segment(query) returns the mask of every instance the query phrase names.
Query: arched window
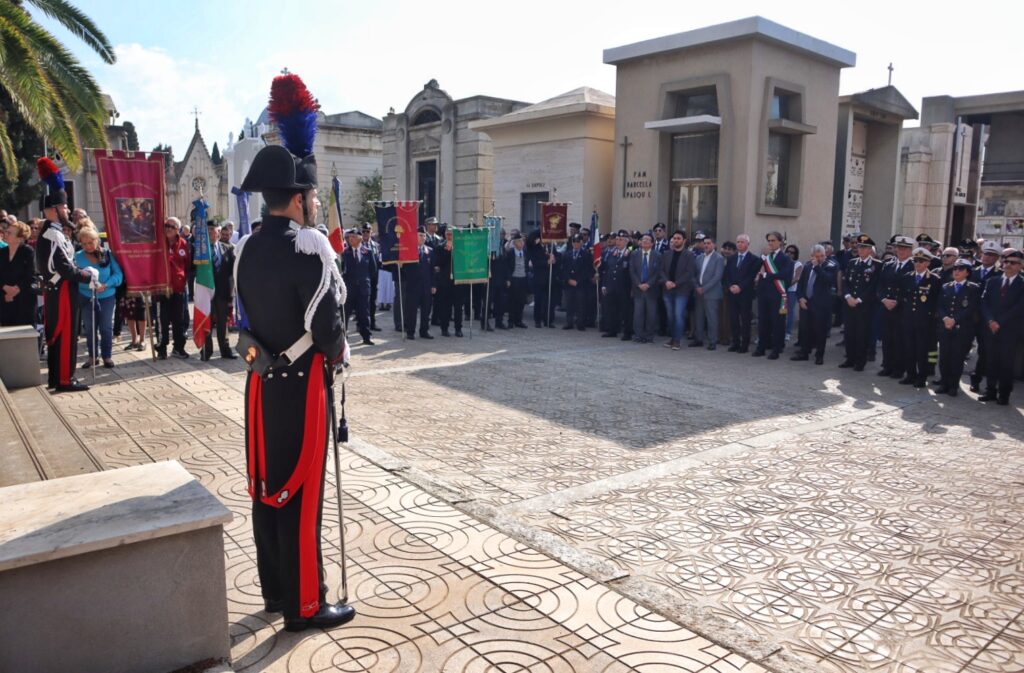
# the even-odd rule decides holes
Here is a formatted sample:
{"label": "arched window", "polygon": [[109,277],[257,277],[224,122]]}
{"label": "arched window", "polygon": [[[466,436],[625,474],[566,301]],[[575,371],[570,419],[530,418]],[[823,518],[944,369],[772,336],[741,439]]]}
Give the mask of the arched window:
{"label": "arched window", "polygon": [[418,113],[413,122],[412,126],[417,126],[440,122],[441,118],[438,112],[433,109],[427,108]]}

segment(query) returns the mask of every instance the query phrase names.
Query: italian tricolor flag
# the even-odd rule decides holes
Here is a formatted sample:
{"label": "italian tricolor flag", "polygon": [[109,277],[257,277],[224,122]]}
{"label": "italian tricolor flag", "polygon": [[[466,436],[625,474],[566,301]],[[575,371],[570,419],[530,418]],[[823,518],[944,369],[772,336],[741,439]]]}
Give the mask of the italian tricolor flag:
{"label": "italian tricolor flag", "polygon": [[209,206],[200,198],[192,203],[196,208],[195,228],[193,232],[195,255],[193,260],[196,270],[194,293],[193,340],[198,349],[202,349],[211,331],[211,311],[214,292],[214,276],[210,242],[208,232],[206,210]]}

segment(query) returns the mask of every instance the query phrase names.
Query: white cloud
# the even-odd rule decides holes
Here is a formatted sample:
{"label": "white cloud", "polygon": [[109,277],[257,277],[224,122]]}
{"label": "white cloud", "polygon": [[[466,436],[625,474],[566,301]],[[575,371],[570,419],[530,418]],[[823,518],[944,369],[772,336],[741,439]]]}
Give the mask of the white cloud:
{"label": "white cloud", "polygon": [[109,69],[100,80],[101,88],[112,96],[121,115],[120,121],[132,121],[139,135],[141,149],[148,151],[160,143],[171,144],[177,160],[182,159],[194,132],[193,107],[199,107],[199,125],[209,149],[216,140],[223,150],[228,131],[238,132],[251,106],[251,86],[231,79],[228,70],[211,64],[174,58],[164,50],[135,44],[126,44],[115,47],[118,59],[117,66]]}

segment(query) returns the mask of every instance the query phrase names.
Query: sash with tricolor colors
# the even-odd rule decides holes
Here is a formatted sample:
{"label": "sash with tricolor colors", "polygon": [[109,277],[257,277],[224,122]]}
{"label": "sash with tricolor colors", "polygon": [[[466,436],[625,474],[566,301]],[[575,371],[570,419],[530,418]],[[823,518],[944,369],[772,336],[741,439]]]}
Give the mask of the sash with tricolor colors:
{"label": "sash with tricolor colors", "polygon": [[776,276],[773,284],[781,296],[781,302],[779,312],[780,316],[788,313],[787,300],[787,293],[785,285],[778,277],[779,272],[774,260],[774,256],[770,254],[762,257],[765,273],[770,273]]}

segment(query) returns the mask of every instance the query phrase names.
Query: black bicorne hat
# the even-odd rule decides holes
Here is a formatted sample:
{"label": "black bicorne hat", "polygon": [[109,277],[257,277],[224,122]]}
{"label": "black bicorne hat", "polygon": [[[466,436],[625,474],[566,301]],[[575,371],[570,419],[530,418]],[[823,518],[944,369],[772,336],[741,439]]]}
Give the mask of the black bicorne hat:
{"label": "black bicorne hat", "polygon": [[274,78],[267,110],[271,119],[276,125],[284,146],[269,145],[258,152],[241,186],[242,191],[259,192],[270,189],[304,191],[317,186],[316,165],[313,148],[317,127],[317,113],[319,105],[300,78],[296,74],[289,73]]}

